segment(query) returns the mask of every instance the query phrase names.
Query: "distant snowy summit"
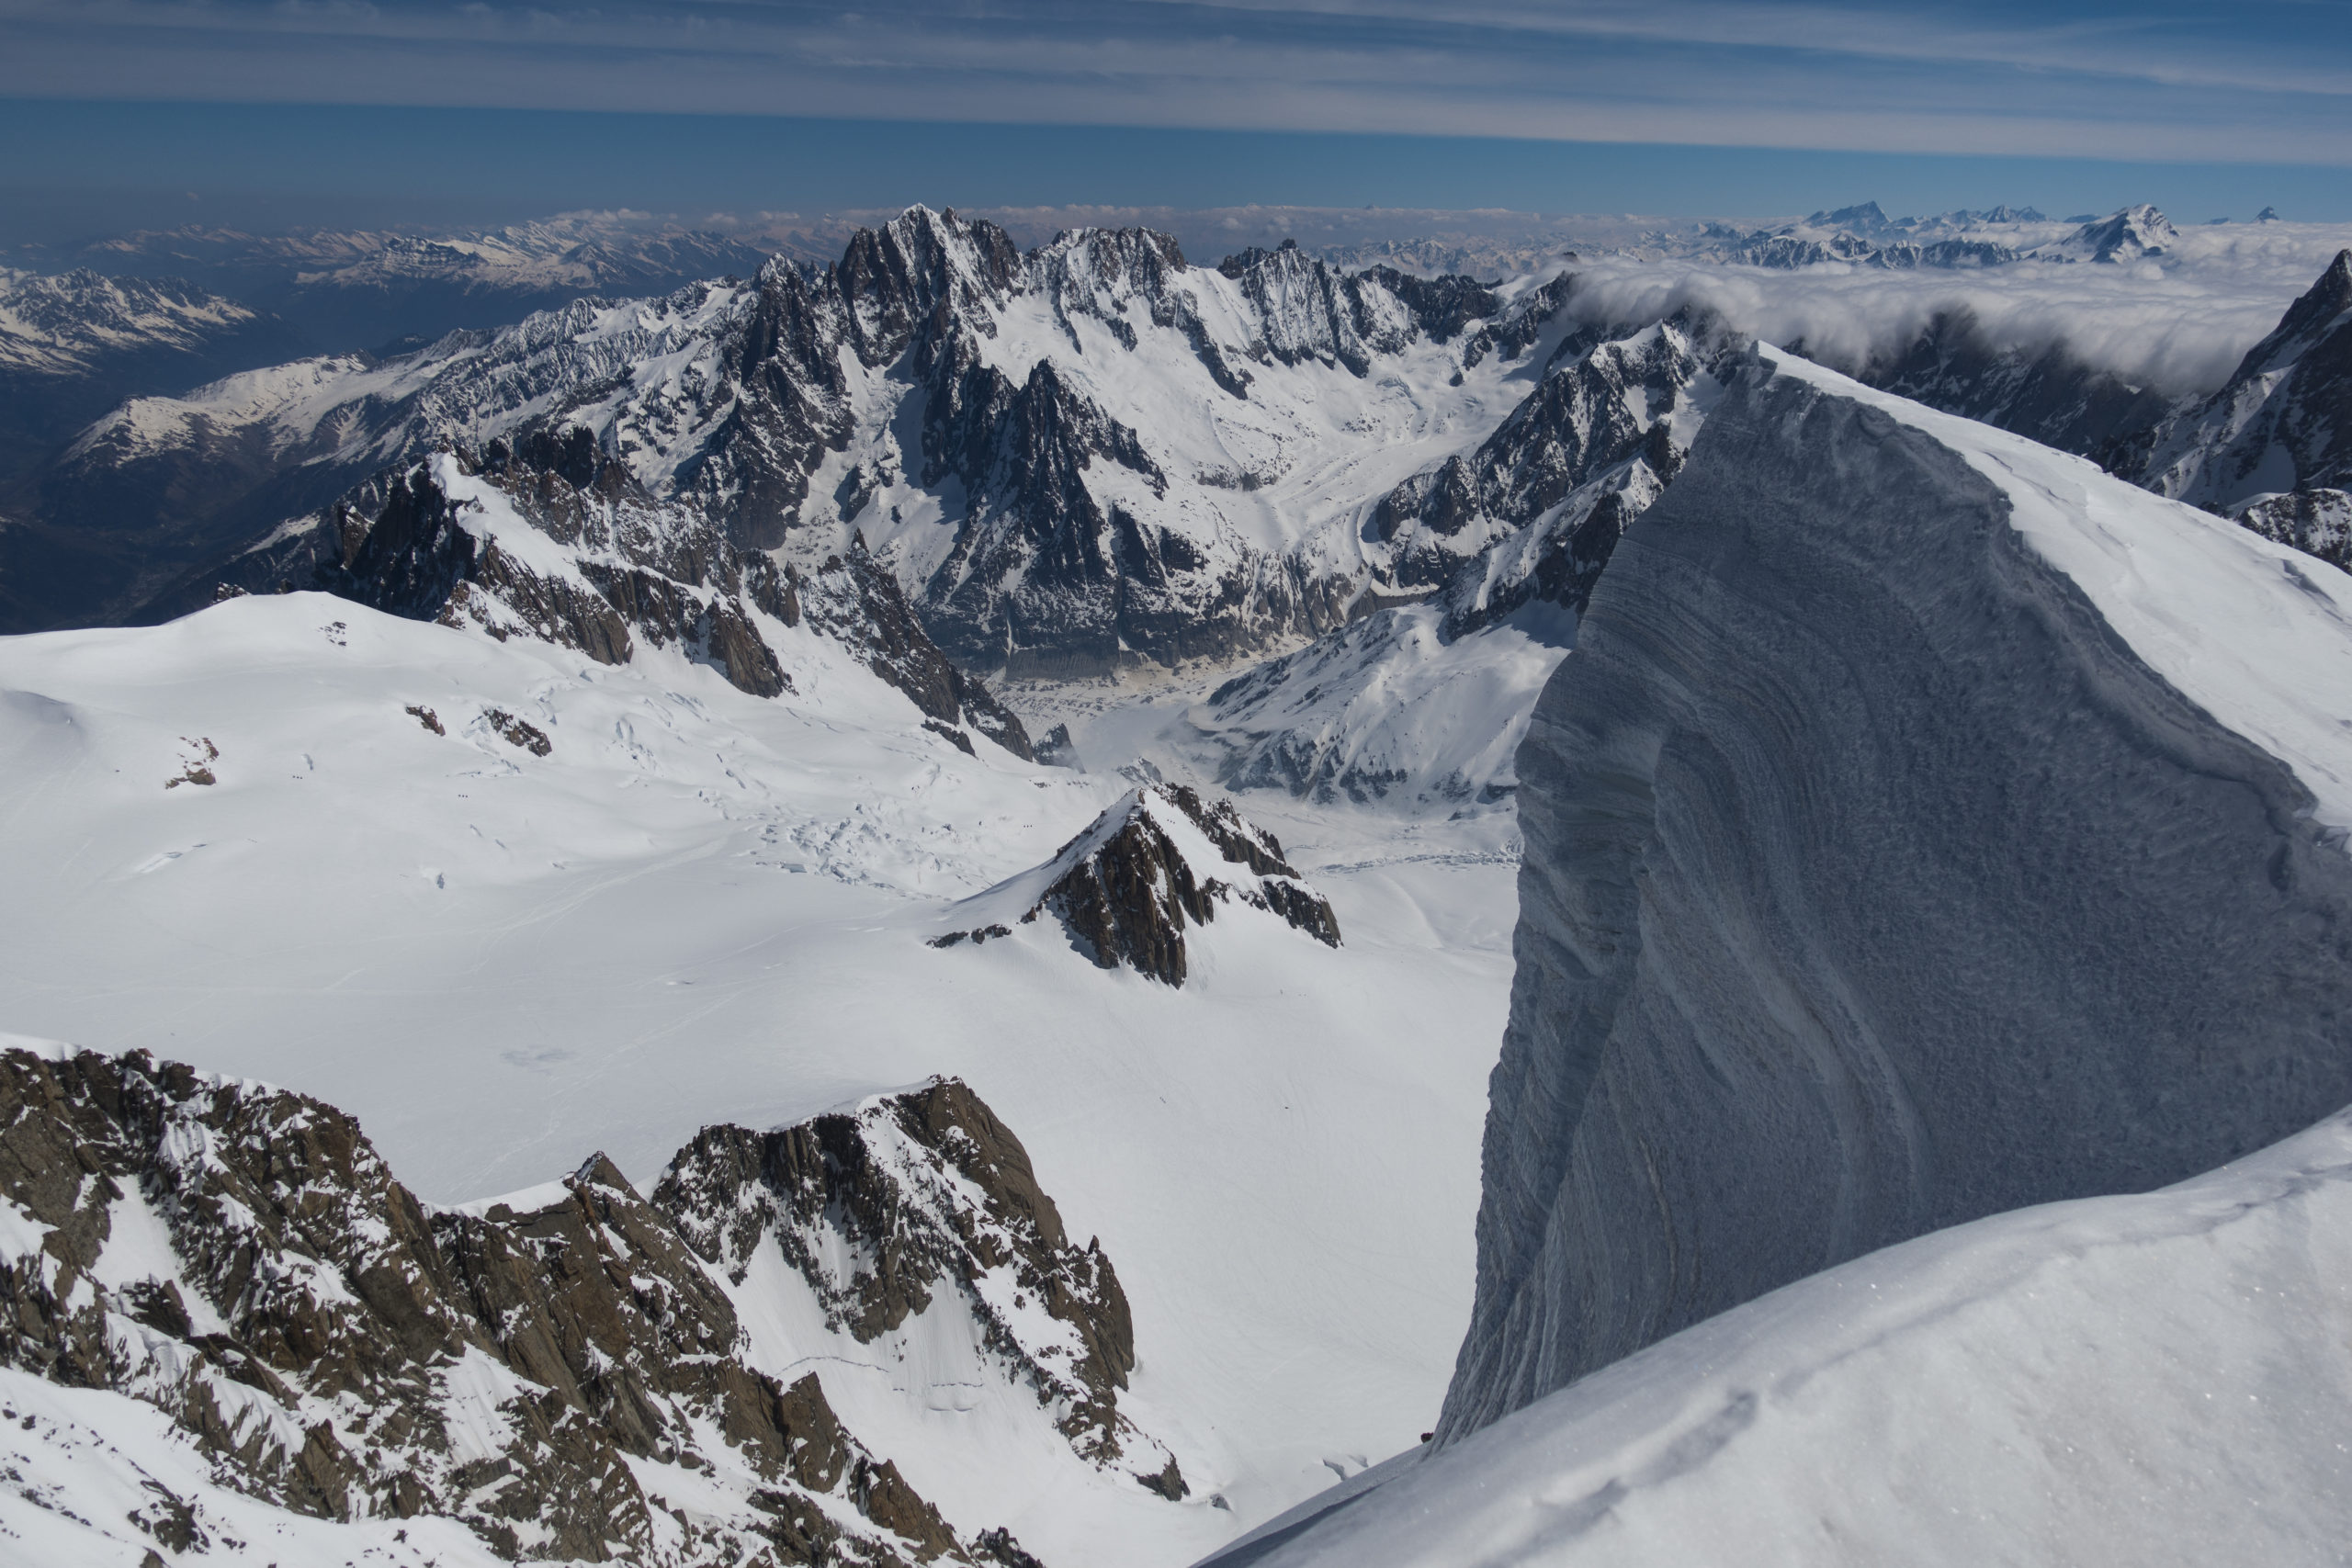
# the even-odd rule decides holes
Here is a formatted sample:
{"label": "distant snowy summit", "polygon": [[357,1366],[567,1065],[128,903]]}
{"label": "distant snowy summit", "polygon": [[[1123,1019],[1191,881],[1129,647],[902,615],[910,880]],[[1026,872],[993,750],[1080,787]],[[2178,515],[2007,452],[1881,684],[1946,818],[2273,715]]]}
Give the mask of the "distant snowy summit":
{"label": "distant snowy summit", "polygon": [[1108,809],[1048,863],[953,907],[945,918],[955,928],[929,941],[934,949],[986,943],[1051,915],[1072,944],[1101,968],[1126,968],[1177,987],[1184,984],[1192,968],[1186,931],[1218,919],[1269,919],[1332,948],[1340,945],[1340,927],[1329,902],[1288,863],[1275,836],[1244,819],[1229,801],[1211,801],[1186,785],[1154,784],[1136,789]]}
{"label": "distant snowy summit", "polygon": [[1887,269],[1986,267],[2029,261],[2126,263],[2165,254],[2180,237],[2163,213],[2149,205],[2129,207],[2103,219],[2075,219],[2056,226],[2037,211],[1999,207],[1980,212],[1962,210],[1927,220],[1890,220],[1874,202],[1811,215],[1798,223],[1741,234],[1734,231],[1712,231],[1681,250],[1733,263],[1788,270],[1828,263]]}

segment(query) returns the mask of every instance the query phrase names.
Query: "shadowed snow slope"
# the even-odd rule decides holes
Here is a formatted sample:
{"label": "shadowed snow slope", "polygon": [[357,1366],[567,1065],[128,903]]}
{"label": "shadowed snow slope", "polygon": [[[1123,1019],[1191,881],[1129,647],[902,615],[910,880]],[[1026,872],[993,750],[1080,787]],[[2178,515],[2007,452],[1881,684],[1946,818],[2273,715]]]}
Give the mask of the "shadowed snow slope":
{"label": "shadowed snow slope", "polygon": [[2075,1201],[2000,1215],[1878,1252],[1770,1294],[1639,1353],[1450,1446],[1409,1451],[1210,1561],[1221,1568],[1440,1568],[1725,1562],[1830,1564],[2341,1562],[2352,1516],[2352,1317],[2341,1282],[2352,1270],[2352,1122],[2341,1115],[2234,1166],[2152,1194]]}
{"label": "shadowed snow slope", "polygon": [[2352,580],[2326,566],[2026,441],[1871,391],[1768,349],[1726,390],[1682,475],[1620,546],[1520,753],[1524,857],[1513,1000],[1487,1130],[1477,1303],[1442,1421],[1450,1439],[1741,1301],[1876,1247],[2018,1205],[2158,1187],[2246,1155],[2352,1101],[2352,867],[2341,847],[2351,810]]}

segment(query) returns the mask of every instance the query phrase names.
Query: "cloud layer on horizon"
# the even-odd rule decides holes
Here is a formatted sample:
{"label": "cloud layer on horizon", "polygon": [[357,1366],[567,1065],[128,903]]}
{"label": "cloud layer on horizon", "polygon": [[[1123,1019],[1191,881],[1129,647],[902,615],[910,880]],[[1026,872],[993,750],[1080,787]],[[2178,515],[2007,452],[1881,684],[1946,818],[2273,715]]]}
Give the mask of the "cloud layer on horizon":
{"label": "cloud layer on horizon", "polygon": [[2352,8],[2325,0],[2220,6],[2090,0],[1954,5],[1746,0],[1477,0],[1442,8],[1400,0],[889,0],[852,11],[785,0],[636,0],[632,3],[373,0],[0,0],[0,96],[770,114],[826,118],[1363,132],[2133,160],[2352,164]]}

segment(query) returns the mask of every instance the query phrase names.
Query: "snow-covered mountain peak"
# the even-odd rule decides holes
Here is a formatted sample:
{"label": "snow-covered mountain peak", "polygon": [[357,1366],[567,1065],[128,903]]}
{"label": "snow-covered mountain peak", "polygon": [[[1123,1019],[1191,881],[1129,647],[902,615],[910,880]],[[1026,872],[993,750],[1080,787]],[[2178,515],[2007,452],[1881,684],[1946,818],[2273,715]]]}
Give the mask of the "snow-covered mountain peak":
{"label": "snow-covered mountain peak", "polygon": [[1172,986],[1182,987],[1190,970],[1186,928],[1210,924],[1221,907],[1268,915],[1332,948],[1340,945],[1340,930],[1329,905],[1285,859],[1274,835],[1244,819],[1228,800],[1211,800],[1186,785],[1153,784],[1132,790],[1045,863],[952,908],[943,919],[953,928],[929,942],[935,949],[984,944],[1053,914],[1072,943],[1100,968],[1127,967]]}
{"label": "snow-covered mountain peak", "polygon": [[2233,386],[2291,367],[2346,322],[2347,314],[2352,312],[2352,249],[2340,251],[2319,278],[2286,312],[2276,330],[2250,349],[2232,380]]}
{"label": "snow-covered mountain peak", "polygon": [[2086,223],[2062,242],[2034,254],[2052,259],[2121,264],[2165,254],[2180,243],[2181,235],[2165,215],[2152,205],[2143,204],[2125,208],[2103,220]]}

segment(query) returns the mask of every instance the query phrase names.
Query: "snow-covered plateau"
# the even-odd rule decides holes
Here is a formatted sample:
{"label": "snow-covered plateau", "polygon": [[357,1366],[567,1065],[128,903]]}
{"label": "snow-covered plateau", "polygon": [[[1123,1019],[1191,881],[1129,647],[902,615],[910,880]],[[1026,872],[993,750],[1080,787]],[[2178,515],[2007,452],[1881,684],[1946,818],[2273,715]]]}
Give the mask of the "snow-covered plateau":
{"label": "snow-covered plateau", "polygon": [[[1029,1393],[1013,1395],[973,1329],[944,1318],[899,1345],[859,1345],[780,1290],[765,1299],[779,1370],[816,1371],[842,1421],[965,1533],[1004,1527],[1046,1563],[1183,1562],[1425,1430],[1468,1310],[1476,1129],[1506,996],[1511,830],[1507,815],[1422,823],[1251,805],[1339,915],[1340,948],[1245,907],[1189,932],[1185,985],[1095,965],[1056,922],[1014,923],[1006,940],[933,949],[950,906],[1043,862],[1132,786],[1122,776],[1033,766],[985,742],[969,756],[841,646],[808,628],[768,625],[793,691],[756,698],[673,646],[612,668],[540,641],[401,619],[319,593],[238,598],[164,626],[41,635],[0,642],[0,748],[6,751],[6,1015],[18,1031],[292,1085],[356,1117],[394,1174],[431,1203],[474,1200],[562,1177],[600,1149],[643,1191],[704,1125],[775,1126],[941,1073],[962,1078],[1019,1134],[1073,1236],[1098,1238],[1133,1304],[1134,1369],[1119,1408],[1180,1461],[1189,1495],[1174,1501],[1076,1456]],[[112,1444],[147,1443],[153,1421],[115,1394],[46,1389],[40,1410]],[[13,1491],[0,1506],[10,1529],[30,1505]]]}
{"label": "snow-covered plateau", "polygon": [[[1612,246],[1493,280],[1251,248],[1205,268],[1151,230],[1070,230],[1023,253],[993,223],[915,209],[806,259],[643,299],[592,299],[394,354],[318,355],[120,405],[72,441],[0,534],[0,599],[43,600],[6,550],[96,533],[121,545],[101,570],[63,554],[86,626],[1,637],[0,1548],[62,1563],[581,1561],[1038,1564],[2088,1560],[2335,1560],[2346,1341],[2335,1223],[2352,1079],[2352,253],[2320,225],[2177,229],[2151,208],[2061,222],[2007,210],[1894,222],[1872,208]],[[418,266],[579,266],[551,230]]]}

